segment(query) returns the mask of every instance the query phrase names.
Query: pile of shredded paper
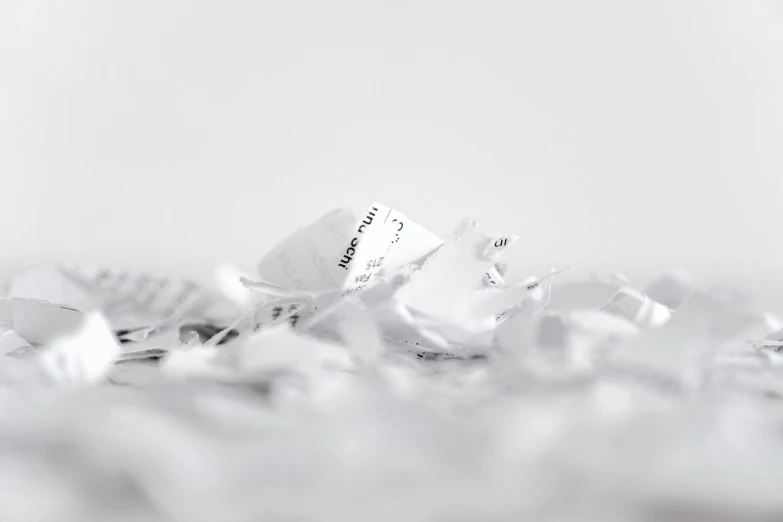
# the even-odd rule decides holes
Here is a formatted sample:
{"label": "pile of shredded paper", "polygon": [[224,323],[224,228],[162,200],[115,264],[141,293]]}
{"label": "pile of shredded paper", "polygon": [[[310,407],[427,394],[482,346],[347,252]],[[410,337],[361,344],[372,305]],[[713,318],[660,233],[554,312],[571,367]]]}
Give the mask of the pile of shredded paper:
{"label": "pile of shredded paper", "polygon": [[473,221],[464,219],[444,241],[394,209],[375,203],[358,219],[348,210],[334,210],[281,242],[249,273],[229,264],[218,267],[208,283],[116,270],[60,265],[27,270],[7,282],[0,306],[0,521],[134,520],[173,521],[581,521],[736,520],[745,522],[783,520],[783,330],[775,318],[728,297],[699,290],[682,275],[668,275],[639,290],[621,276],[578,279],[573,272],[552,272],[511,284],[501,258],[517,237],[487,234]]}

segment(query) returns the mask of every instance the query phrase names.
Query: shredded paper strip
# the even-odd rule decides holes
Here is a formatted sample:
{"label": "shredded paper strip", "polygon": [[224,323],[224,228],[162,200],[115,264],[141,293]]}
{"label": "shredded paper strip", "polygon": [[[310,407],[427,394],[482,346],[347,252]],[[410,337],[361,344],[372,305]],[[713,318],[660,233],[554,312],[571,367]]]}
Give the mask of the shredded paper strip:
{"label": "shredded paper strip", "polygon": [[0,520],[352,521],[783,520],[783,503],[778,479],[783,469],[783,327],[774,316],[705,291],[674,271],[640,289],[621,276],[581,279],[576,271],[558,270],[536,275],[505,273],[503,253],[520,245],[513,233],[492,234],[466,218],[443,240],[397,210],[376,202],[357,218],[348,210],[334,210],[283,240],[251,270],[228,264],[217,267],[209,281],[182,280],[140,272],[66,265],[33,268],[10,279],[0,300]]}

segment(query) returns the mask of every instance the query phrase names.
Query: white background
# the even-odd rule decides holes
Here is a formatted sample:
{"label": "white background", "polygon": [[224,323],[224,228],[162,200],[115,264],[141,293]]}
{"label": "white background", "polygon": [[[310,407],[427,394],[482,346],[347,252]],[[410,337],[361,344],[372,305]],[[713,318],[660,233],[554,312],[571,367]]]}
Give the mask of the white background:
{"label": "white background", "polygon": [[472,216],[497,232],[516,232],[524,238],[512,256],[518,275],[537,274],[551,266],[581,266],[648,276],[673,265],[684,266],[705,283],[722,277],[762,289],[765,303],[783,304],[783,237],[783,7],[772,0],[564,1],[377,1],[0,0],[0,273],[35,263],[68,260],[205,275],[221,259],[250,265],[289,231],[335,206],[365,207],[373,198],[393,206],[438,233],[446,233],[461,216]]}

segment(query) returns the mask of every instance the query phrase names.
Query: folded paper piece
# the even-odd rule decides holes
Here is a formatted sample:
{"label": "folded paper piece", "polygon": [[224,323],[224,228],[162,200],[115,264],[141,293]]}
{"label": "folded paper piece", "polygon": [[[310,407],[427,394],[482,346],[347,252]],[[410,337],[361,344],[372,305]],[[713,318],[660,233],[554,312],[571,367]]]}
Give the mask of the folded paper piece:
{"label": "folded paper piece", "polygon": [[620,273],[599,279],[565,269],[526,275],[504,265],[506,250],[522,245],[515,234],[486,231],[466,218],[444,240],[393,207],[375,201],[358,216],[346,209],[333,210],[284,239],[250,269],[226,262],[202,282],[143,272],[61,264],[27,270],[8,281],[0,298],[0,415],[5,474],[0,473],[0,520],[82,520],[124,501],[134,513],[164,520],[506,520],[604,520],[713,519],[770,520],[783,518],[783,505],[776,479],[783,461],[783,325],[774,315],[752,308],[734,292],[705,290],[681,272],[672,272],[642,288]]}
{"label": "folded paper piece", "polygon": [[0,355],[5,355],[31,346],[28,341],[21,336],[14,330],[10,329],[0,333]]}
{"label": "folded paper piece", "polygon": [[55,304],[35,299],[12,298],[9,300],[12,317],[13,329],[29,342],[39,344],[48,344],[55,340],[68,334],[78,328],[83,319],[83,313],[76,309],[64,304]]}

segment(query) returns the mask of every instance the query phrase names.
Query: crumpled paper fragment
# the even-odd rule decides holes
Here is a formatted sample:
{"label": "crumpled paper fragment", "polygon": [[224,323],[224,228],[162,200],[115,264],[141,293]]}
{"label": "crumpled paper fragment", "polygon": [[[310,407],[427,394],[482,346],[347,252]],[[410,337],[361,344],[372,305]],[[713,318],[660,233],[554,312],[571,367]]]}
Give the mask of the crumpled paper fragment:
{"label": "crumpled paper fragment", "polygon": [[543,274],[521,274],[502,260],[507,250],[520,245],[516,235],[484,232],[474,220],[462,220],[445,241],[393,207],[374,202],[357,216],[350,210],[338,209],[293,232],[260,260],[221,264],[204,282],[137,271],[59,264],[27,270],[7,283],[0,304],[0,520],[237,520],[619,520],[698,519],[776,520],[783,517],[783,505],[776,479],[783,464],[783,330],[775,315],[751,307],[744,292],[705,289],[681,272],[671,272],[641,288],[622,274],[591,278],[556,270]]}
{"label": "crumpled paper fragment", "polygon": [[92,313],[85,316],[79,328],[74,332],[61,337],[52,343],[49,349],[43,353],[41,359],[45,372],[56,382],[60,384],[94,384],[101,381],[105,377],[120,354],[120,346],[110,326],[104,317],[97,313]]}

